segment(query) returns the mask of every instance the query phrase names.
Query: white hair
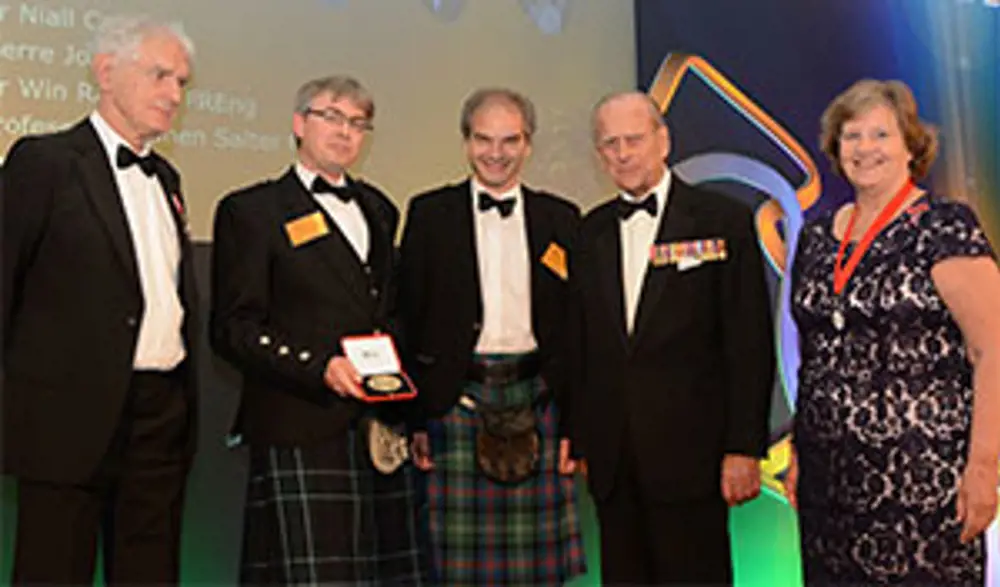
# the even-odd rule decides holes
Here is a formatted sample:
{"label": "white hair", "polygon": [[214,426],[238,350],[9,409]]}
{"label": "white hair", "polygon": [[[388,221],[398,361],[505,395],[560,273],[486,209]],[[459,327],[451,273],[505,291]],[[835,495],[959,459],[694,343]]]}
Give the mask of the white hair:
{"label": "white hair", "polygon": [[628,91],[618,91],[604,95],[599,100],[592,109],[591,116],[591,128],[595,142],[599,139],[600,131],[600,116],[602,108],[609,103],[615,101],[625,98],[636,97],[643,99],[648,111],[652,124],[657,128],[667,125],[663,118],[663,113],[658,105],[651,96],[643,92],[635,90]]}
{"label": "white hair", "polygon": [[110,15],[103,18],[95,37],[93,44],[93,54],[110,54],[118,58],[136,58],[138,47],[148,38],[155,35],[163,34],[173,37],[182,45],[189,57],[194,55],[194,46],[192,40],[187,35],[179,22],[168,22],[156,20],[147,16]]}

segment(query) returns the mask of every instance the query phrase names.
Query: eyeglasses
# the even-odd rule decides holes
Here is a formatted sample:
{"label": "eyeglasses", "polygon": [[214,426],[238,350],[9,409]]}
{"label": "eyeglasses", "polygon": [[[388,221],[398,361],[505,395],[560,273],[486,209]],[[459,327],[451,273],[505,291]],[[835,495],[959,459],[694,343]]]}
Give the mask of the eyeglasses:
{"label": "eyeglasses", "polygon": [[359,132],[369,131],[373,130],[373,125],[367,118],[361,117],[349,117],[346,113],[336,108],[330,107],[325,109],[307,109],[303,111],[303,115],[315,115],[332,124],[338,126],[345,124],[349,125],[353,129]]}

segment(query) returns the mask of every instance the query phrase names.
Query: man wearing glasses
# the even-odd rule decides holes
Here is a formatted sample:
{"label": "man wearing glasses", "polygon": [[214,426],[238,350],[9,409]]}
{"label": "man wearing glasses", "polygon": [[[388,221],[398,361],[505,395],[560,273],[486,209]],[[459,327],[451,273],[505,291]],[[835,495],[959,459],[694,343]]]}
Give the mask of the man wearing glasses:
{"label": "man wearing glasses", "polygon": [[392,271],[398,212],[387,196],[371,185],[348,176],[347,169],[357,160],[374,115],[373,98],[360,83],[349,77],[335,76],[306,82],[298,91],[292,122],[299,160],[282,176],[230,194],[222,200],[215,215],[210,332],[214,349],[244,372],[243,394],[233,433],[250,446],[250,468],[245,515],[241,576],[242,584],[422,584],[425,566],[417,548],[414,495],[410,469],[399,462],[376,469],[367,453],[372,418],[386,419],[387,414],[365,403],[359,375],[340,349],[342,337],[391,330]]}

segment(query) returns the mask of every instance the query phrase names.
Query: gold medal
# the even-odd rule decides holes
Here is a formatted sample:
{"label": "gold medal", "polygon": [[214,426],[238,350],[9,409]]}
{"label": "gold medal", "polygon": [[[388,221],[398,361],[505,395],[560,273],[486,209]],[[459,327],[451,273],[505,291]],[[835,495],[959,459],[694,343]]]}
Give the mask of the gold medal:
{"label": "gold medal", "polygon": [[398,376],[389,374],[384,374],[382,375],[375,375],[369,378],[367,382],[367,386],[376,392],[389,393],[395,392],[402,388],[403,384],[401,380]]}

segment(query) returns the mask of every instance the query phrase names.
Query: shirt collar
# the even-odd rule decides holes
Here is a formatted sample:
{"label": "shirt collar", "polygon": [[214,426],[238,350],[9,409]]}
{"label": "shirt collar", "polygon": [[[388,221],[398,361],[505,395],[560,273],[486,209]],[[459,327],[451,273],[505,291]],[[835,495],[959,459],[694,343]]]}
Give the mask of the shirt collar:
{"label": "shirt collar", "polygon": [[[661,217],[665,207],[667,196],[670,187],[672,176],[670,168],[664,167],[664,173],[661,179],[655,187],[650,191],[657,198],[657,218]],[[644,199],[635,197],[624,191],[619,191],[619,197],[628,202],[638,202]]]}
{"label": "shirt collar", "polygon": [[[89,121],[93,127],[110,161],[115,162],[117,158],[118,147],[123,146],[131,151],[133,150],[126,140],[113,128],[99,112],[95,110],[89,117]],[[146,143],[137,155],[142,156],[148,155],[151,150],[151,146]]]}
{"label": "shirt collar", "polygon": [[474,176],[470,179],[471,195],[474,207],[478,212],[478,207],[476,207],[477,195],[480,191],[484,191],[488,193],[493,197],[499,200],[503,200],[509,198],[514,198],[515,202],[514,213],[516,213],[521,206],[522,195],[520,182],[508,190],[497,194],[481,185]]}
{"label": "shirt collar", "polygon": [[[313,183],[318,174],[318,173],[308,169],[299,161],[297,161],[294,166],[295,171],[299,179],[302,183],[306,190],[311,192]],[[341,175],[338,181],[332,182],[330,183],[335,187],[344,187],[348,185],[346,173]]]}

